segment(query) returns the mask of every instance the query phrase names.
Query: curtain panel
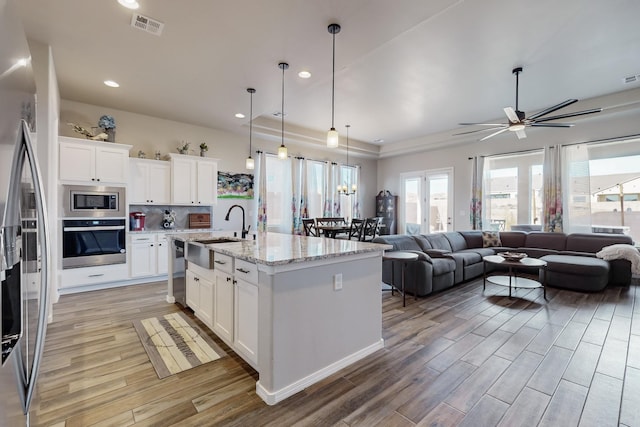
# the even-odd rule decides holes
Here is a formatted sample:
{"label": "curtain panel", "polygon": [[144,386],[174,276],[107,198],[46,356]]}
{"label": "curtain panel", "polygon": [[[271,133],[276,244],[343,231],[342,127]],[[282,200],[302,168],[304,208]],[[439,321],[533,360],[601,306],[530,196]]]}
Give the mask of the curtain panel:
{"label": "curtain panel", "polygon": [[292,196],[292,234],[304,235],[304,228],[302,222],[302,218],[308,218],[307,195],[307,164],[304,158],[296,157],[292,163],[292,183],[293,187]]}
{"label": "curtain panel", "polygon": [[543,216],[542,220],[543,230],[549,232],[563,232],[563,213],[562,178],[562,149],[559,144],[554,147],[544,147],[543,176]]}
{"label": "curtain panel", "polygon": [[256,230],[260,232],[267,232],[267,197],[266,174],[266,154],[258,150],[256,166],[256,189],[255,194],[258,196],[255,198],[257,217]]}
{"label": "curtain panel", "polygon": [[470,205],[470,222],[472,230],[482,230],[483,226],[483,213],[482,209],[483,187],[484,161],[484,157],[480,156],[476,156],[472,158],[471,200]]}

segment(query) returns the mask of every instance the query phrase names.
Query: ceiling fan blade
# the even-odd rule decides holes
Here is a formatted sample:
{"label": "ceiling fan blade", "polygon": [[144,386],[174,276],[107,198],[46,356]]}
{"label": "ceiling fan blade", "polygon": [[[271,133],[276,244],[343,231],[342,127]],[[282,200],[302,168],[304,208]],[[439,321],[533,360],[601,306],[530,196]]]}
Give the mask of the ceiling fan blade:
{"label": "ceiling fan blade", "polygon": [[538,118],[565,107],[579,101],[576,99],[568,99],[568,100],[548,108],[537,113],[528,118],[530,120],[534,120]]}
{"label": "ceiling fan blade", "polygon": [[597,113],[602,111],[602,108],[594,108],[596,109],[585,110],[577,112],[558,115],[544,118],[535,120],[536,123],[539,123],[554,120],[573,117],[590,114]]}
{"label": "ceiling fan blade", "polygon": [[490,131],[498,129],[506,128],[506,125],[499,125],[498,127],[479,129],[458,133],[453,134],[454,136],[457,135],[461,135],[479,132],[483,132]]}
{"label": "ceiling fan blade", "polygon": [[567,128],[572,127],[576,124],[570,123],[533,123],[529,126],[536,127],[548,127],[563,128]]}
{"label": "ceiling fan blade", "polygon": [[511,107],[507,107],[503,109],[508,118],[511,123],[518,123],[521,121],[520,120],[514,109]]}
{"label": "ceiling fan blade", "polygon": [[459,123],[459,125],[470,125],[487,126],[503,126],[506,124],[502,123]]}
{"label": "ceiling fan blade", "polygon": [[523,139],[527,137],[527,136],[524,129],[522,129],[515,132],[518,138],[519,139]]}
{"label": "ceiling fan blade", "polygon": [[499,134],[504,132],[508,130],[508,127],[507,127],[500,130],[482,138],[480,141],[483,141],[488,139]]}

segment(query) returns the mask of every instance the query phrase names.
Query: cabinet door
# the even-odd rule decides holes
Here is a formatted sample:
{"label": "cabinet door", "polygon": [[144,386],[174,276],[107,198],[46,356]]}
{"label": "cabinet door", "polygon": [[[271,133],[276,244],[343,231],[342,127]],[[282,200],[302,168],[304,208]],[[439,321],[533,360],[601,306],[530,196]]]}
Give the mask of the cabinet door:
{"label": "cabinet door", "polygon": [[89,181],[95,181],[96,176],[95,169],[95,148],[86,144],[67,142],[61,142],[59,156],[59,174],[60,180]]}
{"label": "cabinet door", "polygon": [[146,190],[149,203],[160,204],[170,204],[170,165],[166,162],[160,162],[157,164],[152,164],[148,165],[147,179],[146,180],[147,185]]}
{"label": "cabinet door", "polygon": [[151,276],[156,274],[156,255],[154,243],[144,242],[146,243],[136,243],[131,245],[131,277],[138,277]]}
{"label": "cabinet door", "polygon": [[217,163],[212,161],[197,161],[197,184],[198,204],[207,205],[217,204]]}
{"label": "cabinet door", "polygon": [[229,342],[233,342],[234,306],[234,290],[233,277],[227,273],[216,270],[215,274],[216,280],[214,290],[214,316],[213,329],[221,337],[226,338]]}
{"label": "cabinet door", "polygon": [[196,203],[195,193],[196,189],[195,184],[196,179],[195,162],[189,159],[182,159],[177,158],[172,159],[171,182],[171,193],[172,203],[177,204],[182,204],[191,205]]}
{"label": "cabinet door", "polygon": [[187,306],[191,308],[195,312],[199,311],[199,293],[200,287],[195,274],[191,271],[187,269],[185,273],[186,289],[186,300]]}
{"label": "cabinet door", "polygon": [[169,253],[169,246],[170,242],[164,237],[158,237],[158,241],[156,245],[156,251],[157,255],[156,262],[156,273],[159,275],[163,275],[168,273]]}
{"label": "cabinet door", "polygon": [[149,164],[132,159],[130,163],[130,168],[128,192],[128,204],[143,204],[150,203],[146,191],[148,179]]}
{"label": "cabinet door", "polygon": [[96,167],[96,179],[101,182],[124,183],[126,184],[128,179],[129,159],[128,150],[116,147],[96,147]]}
{"label": "cabinet door", "polygon": [[198,317],[208,326],[211,328],[213,327],[214,306],[214,300],[213,291],[214,287],[213,282],[200,276],[197,276],[200,289],[199,300],[199,309],[197,313]]}
{"label": "cabinet door", "polygon": [[235,287],[235,311],[234,348],[248,358],[252,362],[257,364],[258,358],[258,286],[238,278]]}

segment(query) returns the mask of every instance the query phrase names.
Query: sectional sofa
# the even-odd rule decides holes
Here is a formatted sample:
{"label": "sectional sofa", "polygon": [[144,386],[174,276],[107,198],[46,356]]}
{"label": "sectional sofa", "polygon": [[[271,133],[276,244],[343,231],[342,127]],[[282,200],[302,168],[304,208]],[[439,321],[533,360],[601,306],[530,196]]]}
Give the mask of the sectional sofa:
{"label": "sectional sofa", "polygon": [[[419,296],[424,296],[482,276],[485,267],[482,257],[508,251],[525,252],[528,256],[543,259],[548,265],[540,274],[540,281],[544,280],[546,286],[550,286],[588,292],[599,291],[610,285],[628,285],[632,278],[630,261],[624,259],[604,260],[596,257],[596,253],[611,245],[632,245],[633,241],[630,236],[617,234],[577,233],[572,234],[541,232],[512,231],[495,233],[488,237],[489,233],[480,231],[458,231],[454,232],[412,235],[389,235],[376,237],[373,242],[392,245],[394,250],[410,251],[419,255],[418,261],[407,264],[405,272],[405,288],[408,293]],[[400,287],[400,263],[385,262],[383,266],[383,282],[391,283],[393,267],[395,284]],[[487,271],[498,267],[487,265]]]}

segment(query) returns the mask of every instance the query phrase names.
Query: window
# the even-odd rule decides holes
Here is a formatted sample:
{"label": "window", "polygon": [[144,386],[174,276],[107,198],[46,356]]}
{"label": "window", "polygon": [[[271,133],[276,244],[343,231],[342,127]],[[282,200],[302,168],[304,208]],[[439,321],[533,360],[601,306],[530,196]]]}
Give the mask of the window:
{"label": "window", "polygon": [[317,161],[307,160],[307,205],[309,218],[323,217],[323,208],[325,197],[325,175],[326,163]]}
{"label": "window", "polygon": [[267,199],[267,227],[268,231],[287,233],[291,233],[292,225],[291,199],[292,195],[291,186],[291,163],[290,159],[282,160],[273,155],[266,155],[266,177]]}
{"label": "window", "polygon": [[510,230],[512,225],[519,224],[540,224],[542,216],[543,165],[543,150],[511,155],[489,157],[485,159],[484,208],[485,223],[489,229],[502,230]]}

